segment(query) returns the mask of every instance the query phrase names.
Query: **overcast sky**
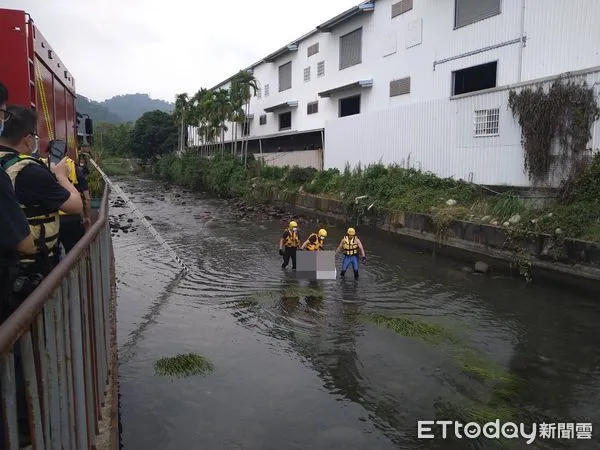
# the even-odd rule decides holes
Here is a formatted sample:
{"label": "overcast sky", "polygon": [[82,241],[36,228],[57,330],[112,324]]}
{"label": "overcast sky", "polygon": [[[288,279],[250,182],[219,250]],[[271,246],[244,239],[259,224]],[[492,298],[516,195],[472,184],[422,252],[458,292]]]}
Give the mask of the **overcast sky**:
{"label": "overcast sky", "polygon": [[201,87],[209,88],[236,72],[309,31],[322,22],[357,4],[361,0],[304,0],[300,2],[281,0],[162,0],[104,0],[96,1],[74,0],[0,0],[0,8],[23,9],[29,13],[50,44],[74,76],[78,93],[100,101],[118,94],[147,93],[152,97],[172,101],[177,93],[184,92],[193,93]]}

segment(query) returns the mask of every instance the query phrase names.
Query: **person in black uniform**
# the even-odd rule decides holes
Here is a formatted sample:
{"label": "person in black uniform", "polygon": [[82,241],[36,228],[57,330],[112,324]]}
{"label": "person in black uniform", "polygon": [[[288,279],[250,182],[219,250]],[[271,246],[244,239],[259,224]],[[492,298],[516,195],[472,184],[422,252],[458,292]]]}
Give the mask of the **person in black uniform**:
{"label": "person in black uniform", "polygon": [[[4,170],[0,170],[0,290],[0,323],[5,320],[9,313],[8,302],[9,294],[18,271],[19,254],[35,254],[35,247],[33,237],[30,231],[26,217],[18,202],[10,179]],[[6,103],[8,99],[8,89],[0,82],[0,138],[10,117],[6,110]]]}

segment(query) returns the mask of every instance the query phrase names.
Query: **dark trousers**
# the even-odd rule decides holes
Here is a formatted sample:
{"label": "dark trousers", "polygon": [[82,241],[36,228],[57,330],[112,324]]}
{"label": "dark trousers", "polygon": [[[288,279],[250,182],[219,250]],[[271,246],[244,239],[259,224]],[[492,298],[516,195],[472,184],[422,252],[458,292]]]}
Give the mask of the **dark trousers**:
{"label": "dark trousers", "polygon": [[296,270],[296,258],[297,248],[293,247],[286,247],[284,250],[283,257],[283,261],[282,268],[284,268],[288,266],[290,259],[292,260],[292,268]]}
{"label": "dark trousers", "polygon": [[64,215],[60,217],[60,226],[59,239],[65,249],[65,253],[69,252],[85,234],[85,229],[82,222],[81,216],[77,215]]}

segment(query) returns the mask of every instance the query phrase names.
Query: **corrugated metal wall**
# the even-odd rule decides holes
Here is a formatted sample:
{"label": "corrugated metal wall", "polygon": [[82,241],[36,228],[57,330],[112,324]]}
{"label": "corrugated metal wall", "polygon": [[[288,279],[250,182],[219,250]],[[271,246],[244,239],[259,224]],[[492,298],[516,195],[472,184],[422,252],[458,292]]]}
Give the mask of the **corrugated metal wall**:
{"label": "corrugated metal wall", "polygon": [[[432,172],[443,177],[453,177],[488,185],[531,186],[523,167],[523,151],[521,143],[521,129],[508,106],[508,89],[451,100],[447,99],[424,102],[399,107],[394,109],[374,112],[336,119],[327,122],[325,128],[325,142],[324,167],[343,169],[348,161],[352,167],[360,161],[364,165],[381,162],[387,165],[394,163]],[[487,137],[474,137],[474,110],[499,108],[499,132],[497,136]],[[581,77],[600,94],[600,71]],[[591,148],[600,150],[600,122],[595,123]],[[556,178],[551,184],[556,185]]]}

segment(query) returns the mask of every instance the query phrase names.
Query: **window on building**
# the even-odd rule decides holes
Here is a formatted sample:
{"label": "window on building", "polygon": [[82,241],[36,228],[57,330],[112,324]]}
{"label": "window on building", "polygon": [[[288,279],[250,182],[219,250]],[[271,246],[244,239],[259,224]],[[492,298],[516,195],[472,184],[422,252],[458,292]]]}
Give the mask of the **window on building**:
{"label": "window on building", "polygon": [[499,108],[479,110],[474,111],[474,137],[498,136],[499,132]]}
{"label": "window on building", "polygon": [[304,82],[309,82],[311,77],[311,67],[309,66],[304,69]]}
{"label": "window on building", "polygon": [[497,83],[497,61],[467,68],[453,72],[453,90],[452,95],[458,95],[496,87]]}
{"label": "window on building", "polygon": [[411,77],[406,77],[406,78],[395,80],[390,81],[390,97],[407,94],[410,93],[411,85]]}
{"label": "window on building", "polygon": [[267,123],[267,116],[266,114],[259,116],[259,124],[262,125],[266,125]]}
{"label": "window on building", "polygon": [[279,114],[279,131],[291,129],[291,115],[292,115],[291,111]]}
{"label": "window on building", "polygon": [[307,57],[310,57],[318,53],[319,53],[319,43],[316,43],[308,47],[307,52]]}
{"label": "window on building", "polygon": [[314,101],[316,102],[311,102],[307,104],[307,114],[309,115],[313,114],[318,113],[318,101]]}
{"label": "window on building", "polygon": [[248,136],[250,133],[250,123],[249,121],[245,121],[243,124],[242,129],[242,136]]}
{"label": "window on building", "polygon": [[267,83],[264,87],[264,95],[265,97],[269,97],[270,91],[270,85],[268,84]]}
{"label": "window on building", "polygon": [[362,63],[362,28],[359,29],[340,37],[339,59],[340,57],[339,66],[340,70]]}
{"label": "window on building", "polygon": [[393,18],[400,15],[405,13],[413,9],[413,0],[402,0],[392,5],[391,10],[391,17]]}
{"label": "window on building", "polygon": [[281,92],[290,89],[292,86],[292,63],[291,61],[279,67],[279,92]]}
{"label": "window on building", "polygon": [[360,109],[361,99],[360,95],[343,98],[339,100],[339,117],[343,117],[358,114],[360,114]]}
{"label": "window on building", "polygon": [[501,13],[501,0],[455,0],[455,21],[454,26],[457,28],[472,24]]}
{"label": "window on building", "polygon": [[325,74],[325,63],[326,62],[322,61],[317,64],[317,76],[320,77],[324,76]]}
{"label": "window on building", "polygon": [[260,87],[256,89],[255,96],[259,99],[261,98],[262,94],[262,87],[261,89]]}

